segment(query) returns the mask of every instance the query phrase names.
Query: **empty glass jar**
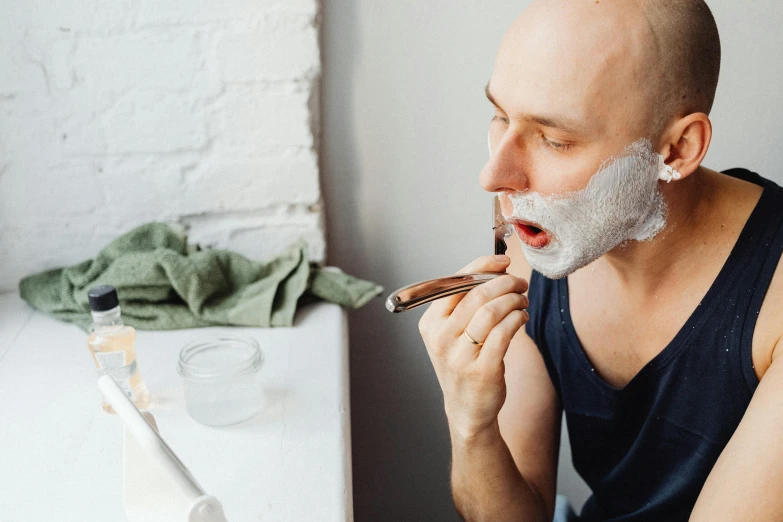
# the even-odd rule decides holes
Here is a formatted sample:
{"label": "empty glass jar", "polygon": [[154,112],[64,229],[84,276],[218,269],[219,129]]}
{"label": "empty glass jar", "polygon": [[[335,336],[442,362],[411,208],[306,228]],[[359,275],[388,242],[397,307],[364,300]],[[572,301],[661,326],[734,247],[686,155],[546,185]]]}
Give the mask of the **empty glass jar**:
{"label": "empty glass jar", "polygon": [[259,371],[263,363],[263,355],[257,342],[254,338],[235,336],[219,336],[219,337],[199,339],[186,345],[181,351],[178,364],[178,372],[183,380],[187,411],[194,419],[203,424],[213,426],[226,426],[247,420],[260,412],[266,404]]}

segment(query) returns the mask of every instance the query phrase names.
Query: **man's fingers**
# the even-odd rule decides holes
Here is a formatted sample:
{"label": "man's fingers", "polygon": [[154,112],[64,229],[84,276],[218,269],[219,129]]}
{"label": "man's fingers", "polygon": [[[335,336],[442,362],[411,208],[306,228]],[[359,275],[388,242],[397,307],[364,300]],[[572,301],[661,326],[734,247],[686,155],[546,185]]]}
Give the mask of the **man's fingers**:
{"label": "man's fingers", "polygon": [[[510,263],[510,259],[506,256],[484,256],[475,260],[458,271],[457,275],[481,272],[488,273],[501,273],[505,271]],[[427,313],[440,317],[446,317],[451,314],[466,294],[462,293],[437,300],[431,304]]]}
{"label": "man's fingers", "polygon": [[[527,291],[528,285],[527,281],[512,275],[506,274],[473,288],[457,305],[452,312],[448,320],[453,328],[464,330],[481,307],[499,297],[506,294],[521,294]],[[498,321],[507,314],[504,314],[496,319]]]}
{"label": "man's fingers", "polygon": [[510,263],[510,257],[503,255],[498,256],[484,256],[476,259],[461,269],[456,273],[457,275],[474,273],[479,272],[504,272]]}
{"label": "man's fingers", "polygon": [[508,293],[497,298],[482,306],[470,320],[465,330],[471,338],[478,342],[484,342],[489,336],[491,331],[497,326],[514,310],[525,310],[529,304],[527,296],[516,293]]}
{"label": "man's fingers", "polygon": [[511,312],[499,323],[492,329],[487,338],[479,353],[478,360],[490,365],[499,364],[505,356],[512,338],[522,329],[529,319],[528,311],[516,309]]}

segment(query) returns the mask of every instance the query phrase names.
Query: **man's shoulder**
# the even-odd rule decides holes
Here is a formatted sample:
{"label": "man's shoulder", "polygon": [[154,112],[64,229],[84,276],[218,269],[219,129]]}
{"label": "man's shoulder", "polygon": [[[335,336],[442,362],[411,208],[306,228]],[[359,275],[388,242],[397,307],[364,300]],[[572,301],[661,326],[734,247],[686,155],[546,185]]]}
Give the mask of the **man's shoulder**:
{"label": "man's shoulder", "polygon": [[[747,233],[749,228],[755,225],[751,222],[754,214],[762,202],[762,197],[766,187],[763,178],[756,179],[747,175],[750,172],[743,169],[730,169],[741,170],[746,174],[741,175],[731,171],[721,172],[707,170],[707,174],[704,178],[703,199],[708,202],[706,215],[710,218],[701,220],[703,225],[698,233],[706,241],[726,246],[730,246],[740,239],[743,233]],[[718,257],[722,258],[730,253],[723,248],[718,248]]]}
{"label": "man's shoulder", "polygon": [[769,180],[749,170],[740,168],[733,168],[720,172],[707,169],[708,177],[710,183],[715,189],[716,194],[740,203],[744,200],[752,202],[754,206],[759,199]]}
{"label": "man's shoulder", "polygon": [[771,362],[776,355],[783,350],[783,323],[779,320],[783,312],[783,261],[779,260],[771,282],[769,286],[760,311],[754,335],[754,345],[758,342],[760,348],[767,353],[763,360]]}
{"label": "man's shoulder", "polygon": [[[762,214],[759,222],[748,224],[755,229],[748,231],[754,234],[764,234],[765,238],[763,244],[759,245],[768,250],[764,260],[765,268],[760,275],[761,280],[757,289],[765,292],[762,305],[759,311],[753,338],[754,361],[759,361],[763,367],[757,368],[757,375],[763,375],[776,353],[783,350],[783,324],[780,320],[783,310],[783,190],[777,183],[758,176],[764,183],[764,187],[768,193],[768,200],[758,202],[765,207],[759,209]],[[766,226],[768,230],[761,230]]]}
{"label": "man's shoulder", "polygon": [[731,168],[721,172],[706,169],[710,183],[715,189],[716,194],[731,203],[728,207],[733,208],[746,202],[750,202],[754,208],[761,199],[762,193],[772,204],[766,209],[773,213],[783,215],[783,204],[775,204],[783,201],[783,177],[779,180],[766,177],[744,168]]}
{"label": "man's shoulder", "polygon": [[779,186],[783,180],[777,181],[773,178],[765,176],[749,169],[743,168],[731,168],[720,171],[716,171],[704,168],[713,174],[717,174],[725,179],[730,179],[734,180],[740,184],[747,184],[763,188],[769,185],[775,185]]}

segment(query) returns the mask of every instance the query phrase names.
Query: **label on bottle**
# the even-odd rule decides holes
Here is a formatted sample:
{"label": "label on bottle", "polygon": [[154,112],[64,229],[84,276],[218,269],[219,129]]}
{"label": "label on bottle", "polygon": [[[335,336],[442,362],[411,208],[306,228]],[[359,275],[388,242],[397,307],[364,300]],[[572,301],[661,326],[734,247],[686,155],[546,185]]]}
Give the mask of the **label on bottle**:
{"label": "label on bottle", "polygon": [[95,352],[96,359],[99,367],[98,373],[101,375],[110,375],[126,395],[132,401],[136,400],[129,380],[137,373],[137,364],[135,360],[129,365],[125,365],[125,353],[121,351],[113,352]]}

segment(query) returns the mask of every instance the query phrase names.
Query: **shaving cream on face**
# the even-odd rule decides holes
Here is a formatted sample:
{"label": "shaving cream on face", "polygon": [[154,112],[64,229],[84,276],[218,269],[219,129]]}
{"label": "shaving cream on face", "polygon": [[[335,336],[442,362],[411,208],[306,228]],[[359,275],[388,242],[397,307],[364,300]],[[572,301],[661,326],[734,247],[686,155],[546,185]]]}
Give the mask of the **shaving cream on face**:
{"label": "shaving cream on face", "polygon": [[663,157],[655,152],[649,139],[642,139],[632,144],[619,156],[605,160],[583,190],[562,195],[545,196],[528,192],[505,194],[513,205],[513,212],[505,217],[511,221],[519,220],[535,224],[550,235],[550,242],[542,248],[534,248],[521,241],[523,251],[530,265],[537,271],[551,279],[562,278],[589,264],[627,240],[645,241],[654,238],[666,225],[666,206],[658,184]]}

